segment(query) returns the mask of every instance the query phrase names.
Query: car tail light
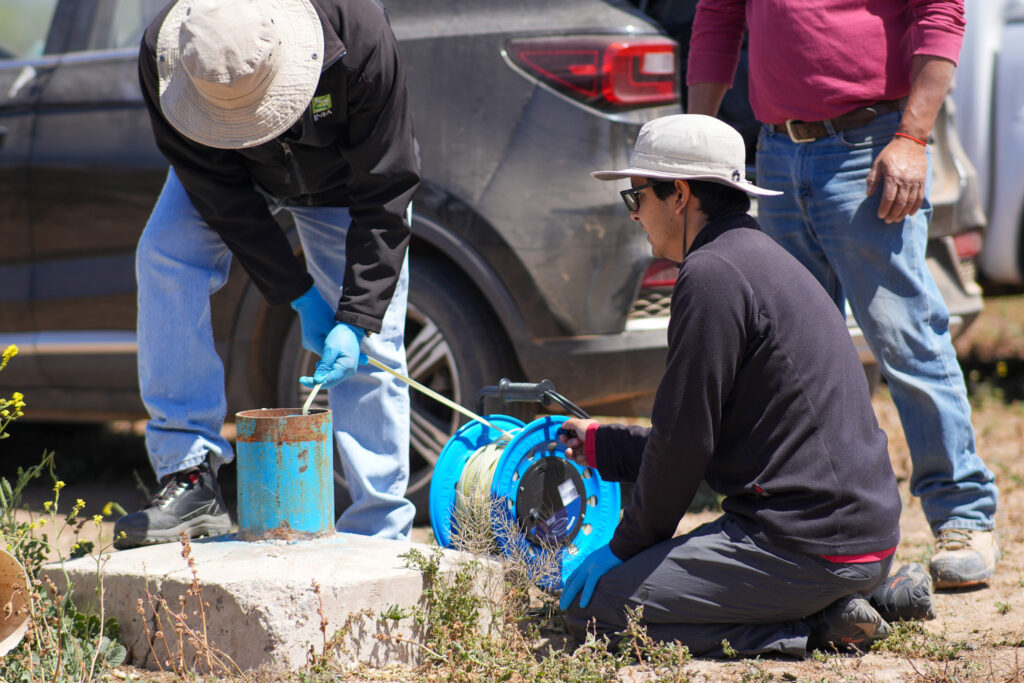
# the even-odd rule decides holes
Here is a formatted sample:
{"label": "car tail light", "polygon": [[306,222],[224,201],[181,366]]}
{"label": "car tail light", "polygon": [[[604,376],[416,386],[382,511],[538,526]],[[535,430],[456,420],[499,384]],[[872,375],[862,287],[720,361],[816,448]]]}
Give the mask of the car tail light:
{"label": "car tail light", "polygon": [[593,35],[515,39],[507,44],[506,57],[519,69],[559,93],[586,104],[604,110],[619,110],[676,103],[679,97],[677,71],[677,42],[662,36]]}
{"label": "car tail light", "polygon": [[961,259],[971,259],[977,256],[981,252],[983,240],[981,231],[973,230],[954,235],[954,244],[957,255]]}
{"label": "car tail light", "polygon": [[679,264],[668,259],[659,259],[654,261],[648,266],[641,283],[641,289],[673,288],[676,282],[679,272]]}

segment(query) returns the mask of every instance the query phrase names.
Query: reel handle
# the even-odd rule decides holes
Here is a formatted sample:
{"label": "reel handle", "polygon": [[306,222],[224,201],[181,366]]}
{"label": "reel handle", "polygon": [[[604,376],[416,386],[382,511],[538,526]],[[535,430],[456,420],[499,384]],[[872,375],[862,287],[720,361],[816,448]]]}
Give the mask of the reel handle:
{"label": "reel handle", "polygon": [[550,380],[544,379],[536,383],[513,382],[504,378],[499,381],[497,389],[497,397],[506,403],[517,402],[536,402],[546,405],[550,405],[550,399],[546,394],[554,390],[554,385]]}
{"label": "reel handle", "polygon": [[522,402],[535,402],[548,407],[553,401],[573,416],[584,419],[589,418],[589,414],[560,394],[555,389],[553,382],[546,378],[536,383],[513,382],[506,378],[502,378],[496,386],[487,386],[480,390],[477,399],[478,412],[484,413],[484,402],[487,397],[498,397],[503,403]]}

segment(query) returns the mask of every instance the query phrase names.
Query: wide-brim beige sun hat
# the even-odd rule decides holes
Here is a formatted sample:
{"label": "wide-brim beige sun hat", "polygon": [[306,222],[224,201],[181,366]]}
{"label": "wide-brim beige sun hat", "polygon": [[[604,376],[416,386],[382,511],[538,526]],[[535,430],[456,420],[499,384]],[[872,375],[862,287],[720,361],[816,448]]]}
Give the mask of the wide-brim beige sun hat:
{"label": "wide-brim beige sun hat", "polygon": [[258,145],[279,136],[294,124],[309,105],[319,82],[323,61],[324,38],[319,16],[309,0],[179,0],[169,11],[158,33],[157,48],[160,106],[167,121],[184,136],[209,147],[235,149]]}
{"label": "wide-brim beige sun hat", "polygon": [[635,176],[667,180],[703,180],[723,184],[753,195],[764,196],[777,196],[783,193],[758,187],[746,179],[744,170],[746,154],[744,142],[739,132],[721,120],[709,116],[693,114],[678,114],[655,119],[642,126],[629,161],[629,167],[624,169],[592,172],[593,177],[603,181],[618,180]]}

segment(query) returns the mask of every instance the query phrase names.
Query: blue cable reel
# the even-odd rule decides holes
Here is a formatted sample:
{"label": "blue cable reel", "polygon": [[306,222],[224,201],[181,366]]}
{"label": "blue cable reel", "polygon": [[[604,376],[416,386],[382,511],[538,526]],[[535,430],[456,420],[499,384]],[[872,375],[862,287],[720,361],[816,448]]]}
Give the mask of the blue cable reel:
{"label": "blue cable reel", "polygon": [[[587,555],[610,541],[620,517],[621,493],[618,483],[602,480],[594,468],[580,466],[565,456],[565,447],[558,438],[559,429],[567,418],[563,416],[548,416],[526,424],[508,415],[488,415],[484,418],[498,429],[493,429],[475,420],[461,427],[442,450],[433,472],[429,505],[435,538],[442,547],[450,547],[458,534],[458,509],[468,496],[489,492],[491,530],[501,552],[507,556],[523,558],[538,572],[530,578],[542,588],[557,590]],[[557,571],[544,571],[552,554],[557,562]],[[500,430],[512,433],[511,441]]]}

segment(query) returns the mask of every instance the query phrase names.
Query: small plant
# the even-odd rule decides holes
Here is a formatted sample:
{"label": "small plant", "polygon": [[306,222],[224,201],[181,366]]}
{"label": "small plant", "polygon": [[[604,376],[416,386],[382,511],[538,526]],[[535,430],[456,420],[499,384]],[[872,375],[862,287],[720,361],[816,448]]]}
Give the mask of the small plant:
{"label": "small plant", "polygon": [[324,609],[322,592],[319,583],[314,579],[311,585],[318,599],[318,605],[317,612],[320,620],[319,627],[322,637],[322,647],[318,654],[314,645],[310,645],[307,654],[307,669],[299,679],[306,681],[320,680],[322,676],[330,680],[331,675],[338,666],[338,655],[346,650],[345,641],[357,624],[364,620],[373,619],[372,611],[364,609],[348,615],[345,623],[328,638],[328,632],[329,622]]}
{"label": "small plant", "polygon": [[997,601],[995,604],[996,611],[1001,615],[1005,615],[1011,611],[1011,605],[1007,602],[1001,601]]}
{"label": "small plant", "polygon": [[[111,669],[123,662],[127,652],[119,642],[119,629],[116,620],[104,618],[103,599],[103,573],[104,555],[111,547],[102,540],[102,514],[88,519],[79,517],[86,503],[79,498],[67,514],[60,513],[60,494],[65,485],[54,473],[54,453],[43,453],[40,463],[27,469],[18,467],[13,486],[8,479],[0,477],[0,539],[6,550],[23,566],[28,581],[25,598],[28,629],[22,642],[6,656],[0,666],[0,681],[91,681],[105,678]],[[79,611],[71,600],[73,585],[58,550],[61,537],[69,532],[75,535],[70,557],[82,557],[92,554],[97,564],[95,593],[98,599],[99,614],[86,614]],[[18,519],[24,488],[45,474],[52,480],[52,499],[44,503],[44,514],[36,518]],[[24,397],[16,391],[10,399],[0,399],[0,438],[5,438],[11,422],[23,416]],[[64,592],[41,570],[45,562],[55,555],[63,582]],[[98,550],[93,542],[76,538],[90,520],[95,526],[100,539]],[[7,346],[0,358],[1,371],[17,353],[17,346]],[[41,531],[45,526],[54,529],[56,535],[52,541]]]}
{"label": "small plant", "polygon": [[958,641],[950,641],[944,635],[934,634],[928,631],[920,621],[900,621],[892,625],[892,631],[888,638],[874,643],[871,650],[875,652],[889,652],[908,658],[921,658],[937,661],[951,661],[961,659],[964,653],[973,649],[969,644]]}
{"label": "small plant", "polygon": [[[10,436],[5,432],[11,422],[23,416],[23,408],[25,407],[24,396],[18,392],[13,392],[11,399],[0,398],[0,440]],[[0,372],[4,369],[12,358],[17,355],[19,348],[15,345],[8,345],[0,356]]]}
{"label": "small plant", "polygon": [[[688,680],[684,667],[692,658],[687,647],[677,641],[670,643],[658,641],[650,637],[642,623],[643,615],[643,605],[636,608],[626,608],[627,627],[623,635],[620,650],[632,656],[641,667],[652,669],[660,674],[671,673],[674,681]],[[722,642],[727,646],[727,640]]]}
{"label": "small plant", "polygon": [[[202,597],[202,588],[192,555],[191,543],[186,532],[180,534],[181,554],[190,570],[192,579],[186,591],[177,598],[177,609],[173,608],[163,596],[153,596],[147,581],[145,592],[146,599],[138,598],[135,611],[141,616],[151,655],[157,667],[163,672],[168,671],[180,677],[194,677],[199,674],[235,676],[242,674],[241,670],[227,654],[215,647],[209,642],[207,630],[207,616],[210,606]],[[199,617],[198,624],[194,624],[190,617]],[[194,598],[195,605],[191,607],[189,598]],[[174,634],[168,640],[168,631]],[[149,629],[152,618],[153,630]]]}
{"label": "small plant", "polygon": [[746,668],[741,674],[740,679],[741,683],[768,683],[776,680],[775,675],[765,669],[759,659],[755,659],[746,662]]}

